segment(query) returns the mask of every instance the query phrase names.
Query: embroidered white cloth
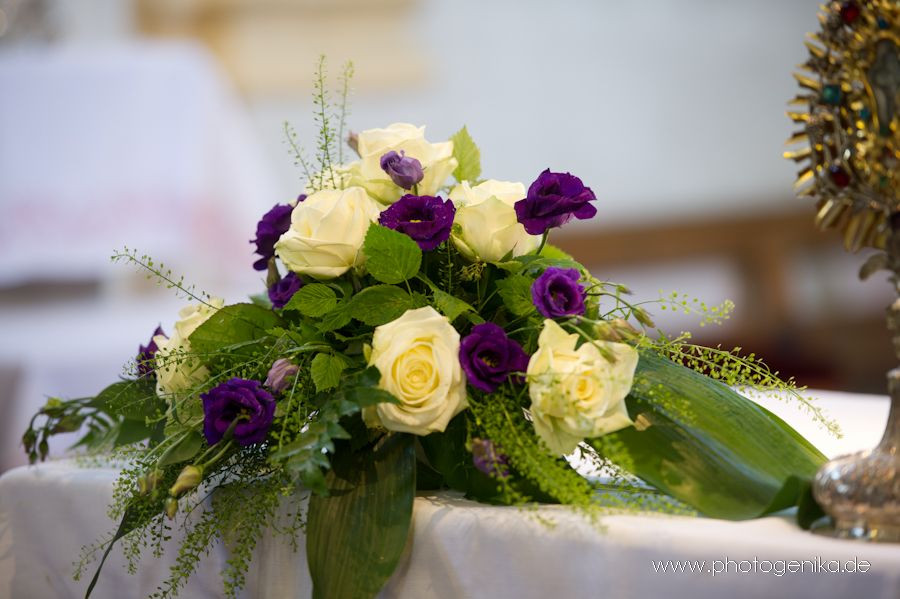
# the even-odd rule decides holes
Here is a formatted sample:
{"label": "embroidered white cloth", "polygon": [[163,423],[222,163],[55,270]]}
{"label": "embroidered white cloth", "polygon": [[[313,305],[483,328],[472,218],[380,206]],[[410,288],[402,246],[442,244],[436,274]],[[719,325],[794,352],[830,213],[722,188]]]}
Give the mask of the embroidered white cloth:
{"label": "embroidered white cloth", "polygon": [[[409,548],[380,597],[438,598],[481,597],[553,598],[586,597],[644,598],[658,596],[700,598],[814,597],[818,599],[856,597],[894,599],[900,595],[900,547],[835,540],[799,530],[788,514],[743,522],[654,515],[618,515],[605,517],[597,528],[578,515],[558,506],[545,506],[536,511],[480,505],[447,493],[417,497],[414,510],[414,530]],[[70,565],[78,556],[80,548],[115,526],[104,514],[116,473],[115,469],[79,467],[68,460],[12,470],[0,478],[0,598],[82,597],[88,581],[73,582]],[[766,397],[762,400],[830,455],[876,444],[887,415],[887,398],[822,392],[822,405],[843,425],[844,439],[830,439],[790,407]],[[259,545],[243,596],[262,599],[311,596],[303,542],[295,554],[281,537],[266,536]],[[158,586],[174,558],[175,546],[162,560],[146,555],[136,576],[127,574],[121,554],[114,549],[93,595],[99,599],[144,598]],[[228,556],[223,546],[216,546],[180,595],[187,598],[220,597],[222,588],[219,575]],[[555,522],[550,527],[535,516]]]}

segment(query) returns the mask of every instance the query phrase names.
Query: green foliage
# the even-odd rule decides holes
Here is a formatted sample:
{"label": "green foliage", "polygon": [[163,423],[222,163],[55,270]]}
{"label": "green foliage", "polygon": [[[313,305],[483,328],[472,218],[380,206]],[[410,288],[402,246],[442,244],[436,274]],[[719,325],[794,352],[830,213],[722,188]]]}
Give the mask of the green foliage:
{"label": "green foliage", "polygon": [[155,279],[159,285],[174,290],[177,295],[212,307],[208,301],[211,297],[208,293],[197,290],[195,286],[186,284],[183,276],[176,277],[172,270],[168,268],[162,263],[156,262],[153,258],[146,254],[139,255],[137,250],[125,246],[122,250],[114,252],[110,258],[113,263],[127,262],[140,269],[146,271],[147,280]]}
{"label": "green foliage", "polygon": [[364,242],[363,251],[366,256],[366,266],[370,274],[378,281],[389,284],[398,284],[412,278],[418,273],[422,259],[422,252],[415,241],[404,234],[373,223],[369,228]]}
{"label": "green foliage", "polygon": [[450,294],[439,289],[434,289],[433,294],[435,307],[446,316],[448,320],[453,321],[464,313],[472,313],[476,311],[470,304]]}
{"label": "green foliage", "polygon": [[534,279],[520,274],[512,274],[496,282],[499,294],[508,310],[513,314],[517,316],[528,316],[536,312],[531,293],[531,289]]}
{"label": "green foliage", "polygon": [[306,316],[313,317],[320,317],[326,314],[335,308],[337,304],[337,297],[335,293],[329,286],[319,283],[311,283],[302,287],[295,293],[284,307],[283,310],[295,310]]}
{"label": "green foliage", "polygon": [[220,353],[221,352],[243,356],[251,356],[254,350],[252,346],[267,336],[266,331],[283,323],[274,312],[253,304],[241,303],[226,306],[218,310],[196,329],[189,337],[192,351],[200,355]]}
{"label": "green foliage", "polygon": [[406,311],[415,307],[415,300],[408,292],[398,287],[390,285],[376,285],[363,289],[350,300],[348,308],[352,317],[370,326],[377,326],[391,321],[401,316]]}
{"label": "green foliage", "polygon": [[340,382],[342,373],[346,367],[344,360],[334,354],[320,353],[312,359],[310,370],[313,381],[316,387],[317,391],[322,392],[337,387]]}
{"label": "green foliage", "polygon": [[482,170],[480,150],[472,139],[465,126],[453,135],[450,140],[454,142],[453,156],[457,159],[458,164],[453,173],[454,178],[458,181],[468,181],[473,183],[477,181],[481,175]]}
{"label": "green foliage", "polygon": [[711,517],[737,520],[761,516],[768,509],[781,509],[789,506],[773,504],[784,484],[792,476],[810,479],[825,460],[824,456],[784,422],[723,384],[682,366],[648,352],[643,351],[627,403],[629,415],[637,424],[603,438],[621,443],[617,455],[609,455],[609,448],[594,444],[598,451],[616,461],[625,460],[635,475]]}
{"label": "green foliage", "polygon": [[309,569],[313,583],[313,599],[337,597],[352,599],[374,597],[392,574],[406,546],[411,523],[416,484],[415,452],[412,435],[391,433],[373,448],[354,453],[345,444],[337,452],[327,478],[328,496],[313,495],[310,499],[307,527],[307,552]]}

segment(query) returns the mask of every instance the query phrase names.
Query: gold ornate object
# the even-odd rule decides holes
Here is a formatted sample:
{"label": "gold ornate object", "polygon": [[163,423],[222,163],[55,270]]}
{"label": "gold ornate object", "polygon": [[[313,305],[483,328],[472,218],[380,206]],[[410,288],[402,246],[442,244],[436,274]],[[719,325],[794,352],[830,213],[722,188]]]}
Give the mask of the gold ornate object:
{"label": "gold ornate object", "polygon": [[[788,145],[802,144],[799,149],[785,152],[785,157],[802,165],[795,186],[799,196],[811,196],[817,200],[816,224],[823,229],[836,228],[842,232],[845,248],[854,252],[866,246],[885,250],[870,258],[860,273],[863,278],[883,268],[893,273],[892,281],[900,295],[900,114],[900,0],[870,0],[862,1],[830,2],[819,15],[821,29],[806,42],[810,57],[795,76],[803,91],[789,104],[808,107],[806,111],[789,111],[788,116],[803,127],[788,139]],[[900,367],[887,374],[892,404],[882,442],[874,449],[832,459],[819,470],[813,485],[814,498],[832,518],[837,536],[882,541],[900,541]],[[900,298],[888,310],[888,326],[892,330],[895,351],[900,359]]]}
{"label": "gold ornate object", "polygon": [[787,113],[801,128],[788,139],[788,146],[800,146],[783,154],[801,165],[795,185],[798,195],[816,197],[818,210],[815,222],[823,229],[838,228],[843,234],[845,247],[854,252],[865,246],[885,249],[890,226],[889,217],[900,208],[900,129],[897,114],[900,109],[900,36],[898,30],[900,3],[896,0],[872,0],[856,2],[830,2],[820,14],[821,30],[808,36],[809,58],[794,75],[802,90],[789,104],[800,107]]}

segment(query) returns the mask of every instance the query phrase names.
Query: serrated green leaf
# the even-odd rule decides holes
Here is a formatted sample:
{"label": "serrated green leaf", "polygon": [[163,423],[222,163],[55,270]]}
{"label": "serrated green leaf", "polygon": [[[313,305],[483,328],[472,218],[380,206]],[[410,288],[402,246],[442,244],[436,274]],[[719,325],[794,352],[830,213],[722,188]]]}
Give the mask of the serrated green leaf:
{"label": "serrated green leaf", "polygon": [[376,285],[362,290],[351,299],[348,308],[352,317],[370,326],[377,326],[395,320],[408,310],[413,308],[415,304],[413,297],[406,291],[398,287],[390,285]]}
{"label": "serrated green leaf", "polygon": [[571,268],[581,271],[585,270],[582,264],[572,259],[551,257],[540,255],[529,255],[516,257],[514,260],[523,264],[525,269],[530,270],[543,270],[550,267],[563,268]]}
{"label": "serrated green leaf", "polygon": [[417,243],[406,235],[379,225],[372,224],[368,229],[363,248],[366,258],[366,267],[369,273],[380,282],[390,284],[397,284],[412,278],[418,273],[422,259],[422,252]]}
{"label": "serrated green leaf", "polygon": [[462,314],[466,312],[474,312],[475,309],[468,303],[450,294],[439,289],[433,289],[435,305],[439,311],[445,315],[449,321],[453,321]]}
{"label": "serrated green leaf", "polygon": [[506,307],[510,312],[518,316],[526,316],[536,311],[531,293],[531,288],[534,280],[524,275],[517,274],[513,274],[496,282],[498,292]]}
{"label": "serrated green leaf", "polygon": [[322,332],[327,332],[336,330],[342,328],[351,322],[351,317],[348,302],[343,302],[338,304],[336,308],[322,316],[316,324],[317,329]]}
{"label": "serrated green leaf", "polygon": [[544,246],[539,255],[542,257],[552,259],[558,259],[574,261],[575,259],[571,255],[554,245],[547,243]]}
{"label": "serrated green leaf", "polygon": [[225,306],[218,310],[189,336],[192,351],[202,354],[211,354],[226,350],[238,355],[252,355],[254,351],[251,342],[266,336],[268,330],[283,324],[281,318],[273,312],[257,305],[244,303]]}
{"label": "serrated green leaf", "polygon": [[313,599],[338,597],[352,599],[376,596],[393,573],[408,540],[415,489],[415,450],[412,435],[393,434],[375,451],[352,452],[345,444],[334,456],[331,469],[326,475],[329,497],[313,494],[310,498],[306,532],[308,564],[313,584]]}
{"label": "serrated green leaf", "polygon": [[318,392],[336,388],[340,382],[341,374],[346,367],[344,360],[339,357],[332,354],[320,353],[313,358],[310,367],[310,373]]}
{"label": "serrated green leaf", "polygon": [[300,288],[291,298],[288,303],[284,306],[283,310],[295,310],[309,317],[320,317],[334,309],[337,305],[337,297],[334,291],[326,285],[319,283],[311,283]]}
{"label": "serrated green leaf", "polygon": [[458,165],[452,174],[458,182],[467,181],[474,182],[478,180],[482,173],[480,150],[472,139],[465,126],[452,136],[451,140],[454,144],[453,156],[457,159]]}

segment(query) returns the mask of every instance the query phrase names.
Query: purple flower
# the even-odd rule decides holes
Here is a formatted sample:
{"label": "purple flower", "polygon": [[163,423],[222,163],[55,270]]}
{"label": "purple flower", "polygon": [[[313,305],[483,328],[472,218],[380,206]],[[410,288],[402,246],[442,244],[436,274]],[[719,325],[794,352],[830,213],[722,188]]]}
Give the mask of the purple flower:
{"label": "purple flower", "polygon": [[263,441],[272,423],[275,409],[275,399],[258,381],[233,378],[201,394],[204,416],[204,434],[209,445],[213,445],[221,440],[229,428],[237,420],[233,430],[234,439],[241,445],[245,446]]}
{"label": "purple flower", "polygon": [[268,296],[273,306],[279,309],[284,307],[295,293],[304,285],[301,280],[295,273],[291,272],[268,288]]}
{"label": "purple flower", "polygon": [[418,159],[411,157],[407,157],[403,151],[397,152],[392,150],[384,154],[380,160],[380,166],[389,176],[394,183],[400,187],[407,190],[411,189],[423,179],[424,175],[422,165]]}
{"label": "purple flower", "polygon": [[154,374],[153,359],[159,348],[153,338],[158,335],[166,335],[159,325],[155,330],[146,346],[140,344],[138,354],[136,359],[139,376],[143,377]]}
{"label": "purple flower", "polygon": [[585,310],[585,299],[586,293],[582,285],[578,282],[580,275],[576,269],[565,269],[549,267],[533,283],[531,289],[533,303],[541,314],[549,318],[554,318],[571,315],[583,314]]}
{"label": "purple flower", "polygon": [[268,372],[264,385],[268,387],[275,393],[282,393],[291,383],[291,379],[296,375],[299,370],[299,366],[292,363],[288,358],[282,358],[275,361]]}
{"label": "purple flower", "polygon": [[380,214],[379,223],[386,227],[404,233],[417,242],[420,248],[425,251],[434,249],[449,238],[456,210],[451,200],[444,201],[441,197],[410,195],[406,194]]}
{"label": "purple flower", "polygon": [[488,475],[504,478],[509,475],[508,464],[508,456],[499,452],[497,447],[489,440],[477,438],[472,438],[472,449],[473,463],[477,469]]}
{"label": "purple flower", "polygon": [[277,204],[264,215],[257,225],[256,232],[256,238],[249,242],[256,244],[256,253],[262,257],[252,264],[254,269],[261,271],[267,269],[269,259],[274,256],[274,245],[278,240],[290,227],[293,207],[288,204]]}
{"label": "purple flower", "polygon": [[517,218],[529,234],[536,235],[542,234],[551,228],[559,227],[568,222],[573,216],[579,219],[588,219],[596,215],[596,208],[588,203],[597,199],[591,189],[585,186],[579,178],[568,173],[555,173],[546,168],[530,186],[526,198],[515,203]]}
{"label": "purple flower", "polygon": [[494,323],[486,322],[473,327],[469,335],[461,340],[459,354],[460,362],[470,384],[477,389],[488,393],[492,392],[513,373],[526,371],[528,365],[529,357],[518,343],[508,337],[503,329]]}
{"label": "purple flower", "polygon": [[297,199],[297,203],[301,203],[307,199],[308,195],[304,193],[302,193],[298,195]]}

